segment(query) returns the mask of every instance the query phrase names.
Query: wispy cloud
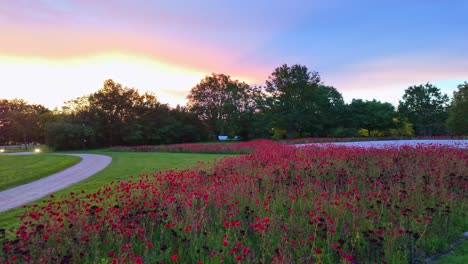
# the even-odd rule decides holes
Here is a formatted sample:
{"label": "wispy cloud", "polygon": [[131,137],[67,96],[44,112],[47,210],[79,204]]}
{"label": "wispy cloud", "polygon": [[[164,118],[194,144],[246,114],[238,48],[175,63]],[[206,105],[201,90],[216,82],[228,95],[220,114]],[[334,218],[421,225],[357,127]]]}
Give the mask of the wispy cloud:
{"label": "wispy cloud", "polygon": [[422,55],[418,56],[399,56],[383,58],[349,66],[333,74],[325,76],[326,82],[336,87],[349,97],[355,95],[355,98],[377,98],[383,101],[390,101],[394,104],[403,94],[405,89],[413,85],[417,85],[429,82],[443,84],[443,87],[448,93],[456,87],[454,80],[468,80],[468,60],[462,57],[458,57],[431,55]]}
{"label": "wispy cloud", "polygon": [[398,56],[370,61],[350,66],[332,77],[334,84],[342,89],[378,89],[388,86],[417,84],[423,82],[429,82],[441,80],[452,79],[468,78],[468,61],[466,58],[446,57],[426,55],[427,56]]}
{"label": "wispy cloud", "polygon": [[[142,87],[157,86],[170,91],[165,96],[181,97],[182,91],[187,91],[203,78],[203,74],[222,73],[256,84],[261,84],[275,68],[284,63],[306,65],[312,70],[318,70],[327,84],[333,85],[345,94],[355,91],[378,94],[383,98],[396,98],[396,91],[401,92],[403,87],[428,81],[434,82],[466,78],[468,57],[466,31],[468,25],[461,15],[467,1],[454,1],[449,6],[435,1],[430,3],[399,1],[383,4],[368,0],[349,3],[340,1],[308,0],[294,0],[287,2],[277,0],[237,1],[202,0],[198,1],[92,0],[19,0],[0,2],[0,56],[25,59],[25,67],[19,67],[16,75],[21,76],[21,69],[30,67],[28,60],[42,59],[43,65],[67,65],[74,60],[95,62],[97,57],[109,62],[109,55],[119,54],[119,60],[106,67],[123,69],[125,65],[134,76],[122,78],[121,83]],[[151,72],[164,72],[163,76],[170,76],[168,69],[180,71],[172,84],[164,84],[165,80],[157,80],[158,73],[151,76]],[[105,68],[100,68],[99,87],[104,79],[116,76],[106,76]],[[52,86],[53,80],[39,78],[43,85]],[[0,61],[6,69],[14,69],[18,64],[7,67],[4,61]],[[438,11],[439,20],[434,20],[432,13]],[[95,81],[90,81],[85,85],[96,87]],[[421,13],[416,20],[413,16],[416,11]],[[153,65],[164,65],[165,71]],[[191,80],[182,84],[177,79]],[[135,60],[144,66],[134,65]],[[154,79],[153,85],[147,82]],[[87,72],[79,68],[81,73]]]}

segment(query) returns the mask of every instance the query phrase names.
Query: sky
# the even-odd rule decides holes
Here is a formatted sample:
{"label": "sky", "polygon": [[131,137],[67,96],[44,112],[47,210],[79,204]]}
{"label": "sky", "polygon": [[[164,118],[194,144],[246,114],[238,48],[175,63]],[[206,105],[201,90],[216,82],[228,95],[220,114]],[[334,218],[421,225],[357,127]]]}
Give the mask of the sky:
{"label": "sky", "polygon": [[320,74],[323,83],[335,87],[348,103],[354,98],[387,102],[397,105],[407,87],[431,82],[451,97],[458,84],[468,81],[468,0],[385,1],[365,0],[238,0],[234,1],[210,0],[113,0],[0,0],[0,98],[20,98],[32,103],[42,104],[51,109],[62,106],[65,101],[93,93],[102,88],[104,80],[111,79],[125,86],[137,88],[141,92],[152,91],[162,103],[185,105],[188,92],[208,74],[223,73],[250,84],[262,85],[275,68],[285,64],[301,64]]}

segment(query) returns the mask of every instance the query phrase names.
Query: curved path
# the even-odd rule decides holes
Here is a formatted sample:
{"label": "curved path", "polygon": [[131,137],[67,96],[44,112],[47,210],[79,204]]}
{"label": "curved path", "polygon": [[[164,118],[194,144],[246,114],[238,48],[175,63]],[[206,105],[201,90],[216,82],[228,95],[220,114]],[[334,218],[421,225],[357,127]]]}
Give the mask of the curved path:
{"label": "curved path", "polygon": [[112,158],[104,155],[90,154],[67,154],[65,155],[77,156],[82,158],[81,162],[73,166],[62,171],[36,181],[13,188],[0,192],[0,213],[25,204],[29,202],[37,200],[43,197],[81,181],[95,174],[111,164]]}
{"label": "curved path", "polygon": [[370,141],[348,142],[344,142],[322,143],[316,143],[298,144],[294,146],[299,147],[314,145],[323,146],[332,145],[342,146],[359,147],[371,147],[376,148],[395,147],[406,146],[429,145],[434,145],[449,146],[461,148],[468,148],[468,140],[384,140],[380,141]]}

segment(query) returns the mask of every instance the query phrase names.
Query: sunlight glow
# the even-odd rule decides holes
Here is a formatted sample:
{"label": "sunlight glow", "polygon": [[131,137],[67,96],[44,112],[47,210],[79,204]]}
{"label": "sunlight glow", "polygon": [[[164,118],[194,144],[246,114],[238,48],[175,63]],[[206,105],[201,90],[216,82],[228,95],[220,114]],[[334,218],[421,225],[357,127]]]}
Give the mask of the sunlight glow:
{"label": "sunlight glow", "polygon": [[185,99],[189,90],[199,82],[208,73],[192,69],[167,64],[142,57],[125,55],[120,53],[107,53],[93,56],[57,60],[40,58],[0,56],[0,72],[2,72],[2,85],[7,89],[2,89],[2,98],[22,98],[32,103],[40,103],[50,108],[61,106],[64,101],[72,99],[95,92],[102,87],[104,80],[111,79],[125,86],[137,88],[140,92],[151,91],[155,93],[159,101],[173,105],[180,104],[185,104]]}

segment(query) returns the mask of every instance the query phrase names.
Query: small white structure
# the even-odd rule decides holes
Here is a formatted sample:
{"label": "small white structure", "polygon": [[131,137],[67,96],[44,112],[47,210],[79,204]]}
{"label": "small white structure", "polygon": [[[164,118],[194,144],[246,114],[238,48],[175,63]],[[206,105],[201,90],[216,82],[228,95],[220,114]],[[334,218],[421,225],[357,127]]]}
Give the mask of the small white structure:
{"label": "small white structure", "polygon": [[224,136],[220,135],[218,137],[218,141],[225,141],[229,140],[228,136]]}

